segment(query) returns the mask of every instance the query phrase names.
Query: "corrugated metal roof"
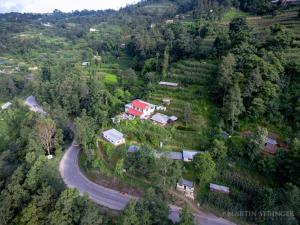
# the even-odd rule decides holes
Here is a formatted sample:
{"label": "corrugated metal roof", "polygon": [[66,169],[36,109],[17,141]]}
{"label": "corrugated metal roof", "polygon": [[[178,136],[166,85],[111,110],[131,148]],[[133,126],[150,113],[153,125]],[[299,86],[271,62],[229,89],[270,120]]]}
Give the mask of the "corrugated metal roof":
{"label": "corrugated metal roof", "polygon": [[178,183],[181,185],[182,185],[192,188],[194,187],[194,185],[193,181],[182,179],[181,180],[180,179]]}
{"label": "corrugated metal roof", "polygon": [[110,137],[108,138],[114,141],[117,141],[124,138],[124,135],[120,132],[115,129],[111,129],[106,131],[105,131],[102,133],[104,137],[105,136]]}
{"label": "corrugated metal roof", "polygon": [[186,158],[193,159],[195,155],[203,153],[203,152],[192,150],[184,150],[182,151],[183,153],[183,158]]}
{"label": "corrugated metal roof", "polygon": [[152,120],[155,122],[163,124],[167,124],[169,120],[169,116],[159,113],[157,113],[151,117],[151,121]]}
{"label": "corrugated metal roof", "polygon": [[178,86],[178,83],[168,82],[161,81],[160,83],[159,81],[159,85],[167,86],[176,87]]}
{"label": "corrugated metal roof", "polygon": [[210,189],[211,189],[227,193],[229,193],[229,187],[224,186],[211,183],[210,184]]}

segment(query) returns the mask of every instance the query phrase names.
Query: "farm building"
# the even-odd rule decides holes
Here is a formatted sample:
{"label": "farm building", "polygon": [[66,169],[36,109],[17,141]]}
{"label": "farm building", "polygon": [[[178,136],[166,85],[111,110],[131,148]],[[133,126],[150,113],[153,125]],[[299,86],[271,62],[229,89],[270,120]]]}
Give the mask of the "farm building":
{"label": "farm building", "polygon": [[169,116],[159,113],[157,113],[151,117],[151,119],[153,122],[162,126],[165,126],[169,121]]}
{"label": "farm building", "polygon": [[125,143],[125,139],[123,134],[120,132],[114,129],[109,129],[111,130],[104,131],[102,134],[105,139],[114,145],[117,146]]}
{"label": "farm building", "polygon": [[173,123],[177,121],[178,119],[179,118],[175,116],[171,116],[170,118],[169,116],[169,122]]}
{"label": "farm building", "polygon": [[210,190],[214,192],[218,192],[228,194],[230,193],[229,187],[219,185],[211,183],[210,184]]}
{"label": "farm building", "polygon": [[193,160],[196,155],[203,153],[202,152],[191,150],[184,150],[182,151],[183,157],[183,161],[188,162],[194,161]]}
{"label": "farm building", "polygon": [[5,110],[11,107],[12,103],[10,102],[8,102],[4,104],[1,106],[2,111],[3,110]]}
{"label": "farm building", "polygon": [[131,147],[130,145],[127,151],[129,153],[134,153],[139,151],[140,149],[140,147],[138,146],[132,145]]}
{"label": "farm building", "polygon": [[170,20],[166,20],[165,23],[165,24],[169,25],[167,24],[174,24],[174,20],[172,19],[168,19]]}
{"label": "farm building", "polygon": [[162,100],[162,104],[166,105],[170,105],[171,101],[170,99],[165,98],[163,99]]}
{"label": "farm building", "polygon": [[277,141],[277,140],[274,139],[270,137],[267,137],[266,142],[265,140],[264,152],[271,154],[275,154],[277,151],[279,147],[279,145]]}
{"label": "farm building", "polygon": [[154,112],[156,108],[156,106],[154,105],[141,100],[133,100],[132,102],[126,105],[125,106],[125,111],[126,113],[135,117],[138,117],[142,119],[148,119]]}
{"label": "farm building", "polygon": [[178,83],[168,82],[161,81],[160,83],[159,81],[159,85],[161,86],[172,87],[178,87]]}
{"label": "farm building", "polygon": [[183,179],[181,179],[177,184],[177,185],[176,189],[181,192],[184,193],[185,196],[189,198],[194,199],[194,183],[191,181]]}
{"label": "farm building", "polygon": [[97,32],[98,30],[94,28],[90,28],[89,31],[92,32]]}
{"label": "farm building", "polygon": [[182,152],[162,152],[156,151],[155,156],[157,157],[155,158],[160,158],[164,157],[168,159],[175,160],[182,160]]}
{"label": "farm building", "polygon": [[81,65],[85,67],[90,66],[90,62],[86,61],[84,63],[83,61]]}

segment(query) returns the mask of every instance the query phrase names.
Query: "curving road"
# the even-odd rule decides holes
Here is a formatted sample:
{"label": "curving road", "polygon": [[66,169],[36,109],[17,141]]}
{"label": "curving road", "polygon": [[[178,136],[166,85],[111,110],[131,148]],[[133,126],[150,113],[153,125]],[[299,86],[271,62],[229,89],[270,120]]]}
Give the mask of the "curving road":
{"label": "curving road", "polygon": [[[73,143],[66,151],[60,163],[59,168],[60,173],[67,187],[71,188],[75,188],[82,194],[87,193],[90,199],[94,202],[98,204],[114,210],[120,210],[124,209],[127,204],[131,199],[135,199],[135,197],[101,186],[92,182],[85,177],[80,170],[78,163],[78,156],[80,149],[77,145]],[[215,217],[214,215],[202,212],[204,213],[198,214],[194,214],[196,220],[199,224],[204,225],[237,225],[233,223],[222,218]],[[179,221],[179,217],[181,208],[170,204],[170,218],[175,222]]]}

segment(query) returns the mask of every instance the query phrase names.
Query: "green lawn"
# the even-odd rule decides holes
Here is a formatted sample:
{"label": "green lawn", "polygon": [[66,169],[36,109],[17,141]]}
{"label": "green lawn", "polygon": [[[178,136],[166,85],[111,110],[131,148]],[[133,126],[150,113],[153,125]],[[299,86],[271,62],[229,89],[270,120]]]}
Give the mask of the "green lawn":
{"label": "green lawn", "polygon": [[109,85],[114,85],[118,83],[118,79],[116,75],[114,74],[108,73],[104,73],[104,78],[103,80],[104,84]]}
{"label": "green lawn", "polygon": [[223,17],[223,21],[227,21],[228,22],[235,18],[240,17],[245,17],[249,15],[248,13],[244,12],[241,11],[235,8],[231,8],[230,10],[225,13]]}

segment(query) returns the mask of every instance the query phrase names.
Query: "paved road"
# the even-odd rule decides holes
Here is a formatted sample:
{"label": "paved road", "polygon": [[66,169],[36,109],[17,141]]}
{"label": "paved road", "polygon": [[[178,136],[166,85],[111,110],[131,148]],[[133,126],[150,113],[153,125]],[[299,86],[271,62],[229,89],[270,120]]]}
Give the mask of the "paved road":
{"label": "paved road", "polygon": [[[92,182],[85,177],[80,170],[78,165],[78,161],[79,147],[73,144],[67,149],[60,163],[59,169],[62,177],[64,181],[69,188],[75,188],[82,194],[87,193],[90,199],[96,203],[111,209],[118,210],[122,210],[127,204],[130,200],[135,198],[133,196],[127,195],[111,189],[106,188]],[[222,218],[218,218],[210,214],[204,213],[194,215],[198,223],[202,225],[236,225]],[[170,204],[170,219],[178,222],[181,208]]]}

